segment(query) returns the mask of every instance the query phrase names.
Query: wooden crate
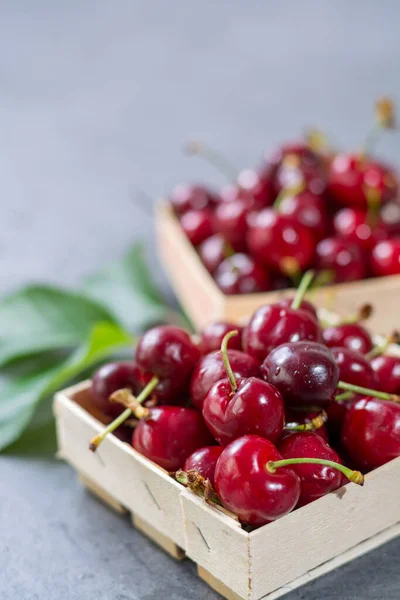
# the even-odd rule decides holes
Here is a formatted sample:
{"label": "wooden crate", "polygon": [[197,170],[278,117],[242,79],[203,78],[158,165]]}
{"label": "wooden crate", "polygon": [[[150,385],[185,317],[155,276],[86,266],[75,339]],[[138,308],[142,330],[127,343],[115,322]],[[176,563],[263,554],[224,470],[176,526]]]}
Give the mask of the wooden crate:
{"label": "wooden crate", "polygon": [[[156,209],[156,220],[159,257],[168,275],[175,292],[184,309],[197,328],[201,328],[211,320],[224,319],[235,322],[248,317],[262,304],[275,302],[284,296],[293,295],[293,290],[229,296],[223,294],[216,285],[184,233],[177,219],[166,202],[161,202]],[[400,275],[395,276],[371,279],[352,283],[337,284],[308,292],[307,297],[318,307],[324,307],[344,316],[354,313],[360,305],[366,302],[373,304],[375,311],[368,323],[371,330],[377,334],[393,330],[393,317],[396,313],[400,299]]]}
{"label": "wooden crate", "polygon": [[248,533],[230,516],[211,507],[179,484],[163,470],[112,435],[108,436],[95,455],[87,449],[91,438],[102,430],[102,419],[91,403],[90,382],[86,381],[56,394],[54,405],[58,434],[59,456],[75,468],[84,484],[100,498],[116,510],[130,513],[134,525],[175,558],[180,559],[187,556],[197,564],[199,576],[228,600],[273,600],[386,542],[400,533],[400,457],[367,475],[364,488],[350,484],[274,522]]}

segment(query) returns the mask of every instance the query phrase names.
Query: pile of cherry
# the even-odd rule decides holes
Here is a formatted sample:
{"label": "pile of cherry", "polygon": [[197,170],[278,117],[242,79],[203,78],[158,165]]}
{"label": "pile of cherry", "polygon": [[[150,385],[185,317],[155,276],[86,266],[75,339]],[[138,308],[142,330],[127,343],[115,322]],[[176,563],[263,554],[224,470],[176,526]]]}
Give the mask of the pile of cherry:
{"label": "pile of cherry", "polygon": [[312,141],[286,144],[277,149],[258,170],[249,169],[238,172],[213,151],[199,144],[191,144],[190,151],[208,159],[228,173],[231,183],[218,194],[201,185],[178,185],[170,194],[170,202],[190,242],[195,246],[202,261],[222,291],[227,294],[251,293],[291,287],[293,281],[298,281],[302,273],[311,267],[320,272],[319,283],[349,282],[373,276],[386,276],[400,273],[400,204],[398,198],[398,179],[396,173],[381,161],[371,156],[371,150],[379,129],[394,128],[393,106],[389,100],[383,99],[377,103],[376,124],[361,153],[334,152]]}
{"label": "pile of cherry", "polygon": [[315,308],[303,296],[314,274],[306,272],[294,298],[259,307],[244,328],[228,323],[212,323],[195,337],[180,328],[169,325],[153,327],[140,338],[134,360],[105,364],[95,374],[92,381],[93,404],[113,421],[91,441],[90,448],[94,452],[107,435],[114,431],[125,441],[129,440],[137,451],[176,476],[178,480],[210,501],[218,503],[235,514],[243,524],[257,526],[267,523],[340,487],[349,480],[362,486],[364,473],[376,468],[400,455],[400,381],[400,358],[384,354],[394,335],[376,347],[361,321],[370,311],[366,306],[358,314],[335,325],[325,326],[318,318]]}

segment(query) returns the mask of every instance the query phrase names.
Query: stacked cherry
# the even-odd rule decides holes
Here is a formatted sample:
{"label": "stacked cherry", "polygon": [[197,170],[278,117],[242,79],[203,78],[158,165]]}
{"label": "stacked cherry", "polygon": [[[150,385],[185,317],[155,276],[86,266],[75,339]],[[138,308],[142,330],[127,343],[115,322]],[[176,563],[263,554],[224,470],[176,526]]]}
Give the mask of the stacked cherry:
{"label": "stacked cherry", "polygon": [[334,152],[317,143],[315,135],[305,142],[285,144],[275,151],[259,170],[248,169],[238,173],[233,167],[213,151],[199,144],[191,144],[190,150],[208,159],[227,172],[232,183],[216,193],[201,185],[179,185],[171,193],[170,202],[190,242],[195,246],[202,261],[222,291],[227,294],[237,294],[259,292],[290,287],[293,281],[297,282],[304,271],[312,266],[319,271],[319,283],[348,282],[374,276],[400,274],[400,204],[397,198],[398,186],[397,176],[391,168],[370,154],[379,130],[394,128],[394,109],[388,98],[377,102],[375,127],[367,139],[362,152],[356,153]]}
{"label": "stacked cherry", "polygon": [[89,445],[94,452],[109,433],[116,431],[122,439],[130,439],[135,450],[176,476],[178,480],[210,501],[219,503],[237,515],[242,523],[253,526],[265,524],[340,487],[348,480],[362,485],[364,476],[342,464],[342,455],[356,469],[369,471],[400,455],[400,367],[400,359],[385,354],[390,338],[377,347],[360,321],[371,312],[365,308],[357,315],[329,327],[320,322],[314,307],[303,298],[314,274],[306,272],[294,298],[258,308],[244,328],[228,323],[212,323],[196,337],[175,326],[158,326],[146,332],[139,341],[134,360],[108,364],[98,370],[92,380],[93,403],[111,422]]}

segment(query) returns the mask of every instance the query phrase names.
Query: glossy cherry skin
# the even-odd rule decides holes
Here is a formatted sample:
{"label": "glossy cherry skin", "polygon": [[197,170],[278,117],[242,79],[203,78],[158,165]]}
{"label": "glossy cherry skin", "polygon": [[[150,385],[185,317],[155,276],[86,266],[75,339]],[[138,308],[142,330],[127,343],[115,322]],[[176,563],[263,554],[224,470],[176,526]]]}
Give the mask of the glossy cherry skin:
{"label": "glossy cherry skin", "polygon": [[347,282],[362,279],[367,275],[366,261],[359,246],[348,242],[348,241],[338,237],[330,237],[322,240],[317,244],[316,251],[316,266],[318,270],[329,270],[332,274],[332,283]]}
{"label": "glossy cherry skin", "polygon": [[246,250],[246,238],[248,227],[247,216],[249,210],[245,202],[239,200],[229,202],[220,202],[216,208],[213,219],[214,230],[222,234],[226,241],[236,249]]}
{"label": "glossy cherry skin", "polygon": [[[313,418],[317,417],[321,413],[316,411],[295,410],[285,407],[285,426],[292,425],[300,425],[310,423]],[[328,430],[325,424],[313,431],[318,435],[327,442],[329,441],[328,436]],[[284,431],[283,438],[294,433],[294,431],[290,431],[290,429]]]}
{"label": "glossy cherry skin", "polygon": [[180,215],[190,210],[201,210],[215,203],[215,195],[204,187],[199,185],[182,184],[176,186],[172,191],[170,195],[170,201],[176,213]]}
{"label": "glossy cherry skin", "polygon": [[297,158],[299,162],[298,167],[302,170],[318,170],[320,167],[321,161],[318,155],[312,151],[308,144],[302,141],[295,142],[297,141],[284,144],[265,157],[267,162],[265,170],[266,175],[271,179],[276,179],[277,172],[283,162],[289,155]]}
{"label": "glossy cherry skin", "polygon": [[201,210],[191,210],[186,212],[181,216],[180,221],[182,228],[189,240],[194,246],[198,246],[200,244],[214,233],[212,213],[209,209],[206,208]]}
{"label": "glossy cherry skin", "polygon": [[365,251],[369,251],[377,241],[387,238],[389,234],[381,225],[372,226],[368,221],[368,215],[367,211],[363,209],[346,207],[336,213],[333,223],[335,234],[340,237],[356,245]]}
{"label": "glossy cherry skin", "polygon": [[228,348],[238,350],[242,350],[242,335],[243,327],[236,325],[237,324],[221,321],[215,321],[206,325],[199,334],[199,339],[198,346],[202,354],[207,354],[220,349],[223,339],[228,332],[233,331],[238,331],[238,335],[231,338],[228,342]]}
{"label": "glossy cherry skin", "polygon": [[370,258],[370,262],[372,271],[375,276],[382,276],[395,275],[400,273],[400,239],[395,238],[381,241],[377,243],[374,247]]}
{"label": "glossy cherry skin", "polygon": [[109,401],[110,395],[117,390],[123,388],[130,388],[135,396],[142,389],[141,380],[142,375],[136,364],[132,361],[122,361],[120,362],[114,362],[105,364],[98,369],[93,376],[91,389],[93,402],[97,408],[106,414],[114,417],[119,415],[125,409],[120,405]]}
{"label": "glossy cherry skin", "polygon": [[396,180],[391,170],[381,163],[367,159],[363,159],[359,155],[351,154],[339,154],[335,156],[330,165],[328,177],[328,187],[330,195],[334,198],[337,203],[348,206],[355,206],[367,208],[367,201],[366,190],[370,189],[375,190],[380,194],[382,203],[395,197],[397,189]]}
{"label": "glossy cherry skin", "polygon": [[[227,374],[220,351],[216,351],[202,357],[196,366],[192,375],[190,386],[190,395],[194,406],[201,412],[204,400],[211,387],[218,381],[226,378]],[[247,354],[241,351],[228,349],[228,358],[234,374],[237,379],[252,377],[256,377],[260,375],[259,362]]]}
{"label": "glossy cherry skin", "polygon": [[275,183],[275,189],[278,194],[283,189],[288,189],[293,188],[299,185],[304,185],[306,191],[316,195],[321,195],[325,192],[327,187],[325,174],[320,167],[302,165],[292,156],[286,158],[276,172]]}
{"label": "glossy cherry skin", "polygon": [[302,225],[312,230],[316,239],[321,239],[328,233],[328,215],[324,198],[306,190],[294,196],[286,196],[279,205],[279,213],[289,216],[295,219]]}
{"label": "glossy cherry skin", "polygon": [[132,444],[137,451],[166,470],[172,472],[182,467],[189,455],[199,448],[213,443],[213,439],[200,414],[195,409],[167,406],[152,408],[150,418],[140,420],[133,433]]}
{"label": "glossy cherry skin", "polygon": [[258,172],[253,169],[244,169],[238,174],[237,182],[240,189],[245,191],[250,195],[251,201],[249,207],[252,210],[258,210],[272,204],[274,200],[274,192],[272,183],[268,176],[268,174],[263,171]]}
{"label": "glossy cherry skin", "polygon": [[273,444],[267,439],[254,435],[246,435],[235,440],[224,449],[217,463],[215,474],[215,487],[218,495],[223,505],[237,515],[242,523],[255,526],[260,526],[277,519],[287,514],[296,506],[300,493],[300,480],[293,470],[286,467],[278,468],[275,473],[270,473],[267,469],[267,462],[281,460],[281,455]]}
{"label": "glossy cherry skin", "polygon": [[253,377],[238,382],[237,392],[233,393],[229,379],[220,380],[212,386],[204,400],[202,414],[206,424],[218,443],[225,446],[240,436],[248,434],[255,434],[266,438],[275,443],[282,434],[285,419],[283,398],[279,391],[271,385],[257,378]]}
{"label": "glossy cherry skin", "polygon": [[250,256],[243,253],[236,253],[222,262],[216,270],[214,276],[216,283],[223,293],[228,295],[237,294],[243,294],[263,292],[268,290],[270,286],[270,279],[268,274],[265,269]]}
{"label": "glossy cherry skin", "polygon": [[339,369],[330,350],[324,345],[314,342],[305,342],[284,343],[275,348],[268,354],[261,367],[261,371],[264,379],[279,389],[284,398],[286,404],[290,407],[314,406],[326,408],[334,398],[335,392],[339,379]]}
{"label": "glossy cherry skin", "polygon": [[343,424],[341,440],[344,447],[358,468],[362,470],[372,470],[386,463],[400,455],[400,405],[390,401],[383,401],[373,398],[362,398],[352,404],[348,410]]}
{"label": "glossy cherry skin", "polygon": [[246,352],[261,362],[274,347],[286,342],[296,342],[301,340],[316,341],[320,341],[321,337],[320,329],[318,323],[310,313],[300,309],[296,310],[289,308],[285,308],[277,304],[263,305],[255,311],[243,333],[243,346]]}
{"label": "glossy cherry skin", "polygon": [[196,450],[187,458],[183,467],[183,471],[188,471],[193,470],[200,474],[205,480],[209,479],[212,485],[214,485],[214,479],[217,460],[220,456],[223,450],[223,446],[205,446],[207,447],[200,448]]}
{"label": "glossy cherry skin", "polygon": [[400,393],[400,357],[383,355],[375,358],[371,361],[371,366],[374,372],[377,382],[377,387],[375,388],[387,393],[396,394]]}
{"label": "glossy cherry skin", "polygon": [[[303,299],[300,305],[300,310],[307,312],[310,314],[318,321],[318,316],[316,307],[310,302],[304,299]],[[279,301],[280,302],[276,303],[285,308],[291,308],[292,303],[294,299],[294,297],[286,297]]]}
{"label": "glossy cherry skin", "polygon": [[204,240],[199,246],[198,249],[199,255],[204,265],[209,272],[209,273],[213,274],[221,263],[228,257],[230,253],[226,241],[222,235],[217,233]]}
{"label": "glossy cherry skin", "polygon": [[378,389],[383,391],[381,387],[376,387],[378,384],[376,375],[372,366],[362,353],[347,347],[331,347],[331,351],[338,366],[340,371],[340,380],[355,385],[366,387],[372,389]]}
{"label": "glossy cherry skin", "polygon": [[373,346],[373,343],[370,335],[366,329],[359,323],[355,323],[351,324],[344,324],[325,328],[322,333],[324,343],[330,347],[339,346],[354,350],[362,354],[365,354],[371,350]]}
{"label": "glossy cherry skin", "polygon": [[385,230],[388,236],[392,237],[396,237],[400,236],[400,203],[396,200],[385,203],[381,208],[380,217],[378,224],[378,228]]}
{"label": "glossy cherry skin", "polygon": [[[341,472],[336,469],[322,465],[314,464],[299,464],[289,467],[299,476],[301,483],[301,492],[297,506],[301,507],[341,487],[343,483],[343,478]],[[295,458],[316,458],[328,460],[341,464],[341,460],[338,454],[329,445],[329,444],[314,432],[298,432],[285,437],[277,447],[284,459]]]}
{"label": "glossy cherry skin", "polygon": [[286,274],[288,269],[287,262],[295,263],[294,270],[303,270],[310,266],[314,256],[315,246],[315,241],[311,232],[293,218],[280,214],[274,210],[268,208],[259,212],[257,216],[249,222],[247,241],[250,252],[260,263],[276,271]]}
{"label": "glossy cherry skin", "polygon": [[149,330],[140,338],[136,351],[136,362],[143,371],[159,377],[160,382],[155,389],[156,395],[160,394],[164,403],[170,402],[176,404],[175,396],[187,394],[192,372],[200,357],[200,352],[186,331],[176,326],[165,325],[156,327]]}

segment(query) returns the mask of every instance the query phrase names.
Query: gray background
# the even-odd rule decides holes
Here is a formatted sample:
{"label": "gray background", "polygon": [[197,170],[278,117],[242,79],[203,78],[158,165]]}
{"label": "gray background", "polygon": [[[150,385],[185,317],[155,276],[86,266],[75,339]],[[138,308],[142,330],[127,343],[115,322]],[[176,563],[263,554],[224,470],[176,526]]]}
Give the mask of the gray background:
{"label": "gray background", "polygon": [[[383,92],[400,99],[400,2],[394,1],[243,1],[193,2],[189,0],[106,1],[0,0],[0,291],[7,291],[27,281],[42,280],[71,284],[118,255],[136,237],[146,237],[153,248],[152,221],[137,207],[137,187],[156,197],[167,192],[173,184],[188,180],[224,181],[198,161],[181,156],[181,146],[186,139],[199,138],[224,151],[241,167],[257,163],[263,151],[279,141],[296,137],[307,124],[323,126],[335,144],[358,148],[368,127],[373,100]],[[49,458],[32,442],[31,457],[12,452],[0,457],[0,599],[113,599],[117,600],[212,599],[217,596],[197,579],[192,563],[176,564],[128,525],[81,490],[70,468]],[[289,595],[287,600],[400,598],[400,542],[393,543]],[[395,162],[400,160],[400,140],[393,135],[381,142],[380,150]],[[165,283],[151,252],[157,276]]]}

